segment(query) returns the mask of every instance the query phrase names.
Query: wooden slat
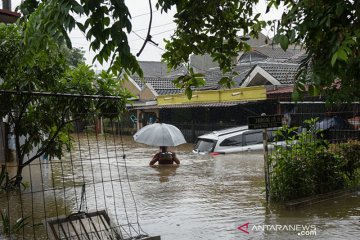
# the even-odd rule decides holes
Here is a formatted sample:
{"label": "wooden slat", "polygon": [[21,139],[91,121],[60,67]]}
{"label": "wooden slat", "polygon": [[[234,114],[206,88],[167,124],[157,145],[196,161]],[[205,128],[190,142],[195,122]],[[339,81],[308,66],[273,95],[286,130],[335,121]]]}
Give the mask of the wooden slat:
{"label": "wooden slat", "polygon": [[64,217],[52,218],[45,221],[47,225],[50,239],[55,240],[106,240],[123,240],[122,235],[112,227],[112,224],[110,219],[105,210],[100,210],[102,211],[91,212],[87,214],[84,213],[71,215],[68,217],[62,216]]}
{"label": "wooden slat", "polygon": [[[120,228],[116,227],[111,220],[105,210],[100,210],[102,211],[98,211],[87,213],[80,213],[71,215],[67,217],[64,216],[60,217],[56,217],[46,220],[47,229],[50,240],[126,240],[129,238],[124,238],[121,232]],[[160,236],[151,237],[143,236],[139,239],[148,240],[160,240]]]}

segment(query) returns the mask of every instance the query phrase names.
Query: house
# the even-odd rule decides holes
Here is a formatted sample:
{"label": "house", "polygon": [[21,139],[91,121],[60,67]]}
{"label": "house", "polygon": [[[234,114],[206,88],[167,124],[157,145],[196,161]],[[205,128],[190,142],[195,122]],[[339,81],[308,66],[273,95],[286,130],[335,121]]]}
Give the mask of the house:
{"label": "house", "polygon": [[[0,23],[4,23],[7,24],[16,22],[16,21],[20,16],[20,14],[12,11],[11,4],[11,0],[3,0],[1,1],[0,10]],[[7,152],[8,146],[8,142],[6,141],[7,137],[8,128],[4,122],[5,121],[1,121],[0,126],[0,165],[4,165],[8,158],[8,154]]]}
{"label": "house", "polygon": [[[203,127],[207,124],[209,129],[220,128],[226,126],[247,124],[247,116],[256,115],[263,113],[272,114],[278,111],[275,105],[276,97],[272,101],[268,101],[269,96],[278,96],[274,94],[267,94],[267,91],[277,90],[286,88],[288,100],[290,99],[294,81],[300,62],[305,53],[302,49],[292,48],[285,52],[278,46],[267,44],[265,35],[260,35],[258,40],[250,39],[246,40],[252,45],[252,51],[240,54],[234,61],[235,65],[233,69],[237,74],[233,75],[227,74],[227,76],[232,78],[235,83],[231,90],[219,85],[219,80],[224,76],[217,65],[212,63],[207,56],[192,56],[190,65],[197,71],[203,73],[206,81],[206,85],[195,89],[192,100],[187,100],[182,90],[178,89],[173,82],[176,78],[186,72],[186,68],[181,68],[167,72],[166,64],[157,62],[140,62],[144,72],[144,79],[132,75],[127,84],[127,89],[137,89],[132,92],[139,98],[129,109],[136,111],[137,123],[137,129],[157,119],[158,121],[184,125],[182,129],[194,128],[194,123],[202,123]],[[215,97],[215,91],[218,96],[224,96],[227,91],[232,91],[233,97],[239,95],[237,99],[230,100],[231,98],[226,100]],[[257,87],[263,88],[264,93],[260,99],[256,92]],[[246,89],[247,95],[242,95]]]}
{"label": "house", "polygon": [[16,21],[20,16],[20,14],[16,12],[12,11],[11,4],[11,0],[2,0],[2,3],[0,7],[0,23],[12,23],[16,22]]}

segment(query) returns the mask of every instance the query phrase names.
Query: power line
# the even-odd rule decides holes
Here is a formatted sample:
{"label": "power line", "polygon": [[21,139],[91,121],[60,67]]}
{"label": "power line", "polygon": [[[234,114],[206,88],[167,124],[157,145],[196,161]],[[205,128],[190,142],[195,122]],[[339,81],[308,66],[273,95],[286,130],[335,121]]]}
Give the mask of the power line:
{"label": "power line", "polygon": [[152,13],[158,12],[160,10],[156,10],[148,13],[145,13],[134,16],[131,17],[131,19],[137,18],[143,16],[148,15]]}
{"label": "power line", "polygon": [[[162,48],[156,45],[151,42],[150,41],[151,46],[153,46],[165,52],[165,49]],[[132,31],[136,36],[145,41],[145,38],[144,38],[134,31]]]}
{"label": "power line", "polygon": [[[150,27],[153,28],[151,29],[156,28],[169,25],[174,24],[176,24],[174,22],[170,22],[168,23],[155,26]],[[143,28],[141,29],[133,30],[138,32],[141,31],[148,30],[148,28]]]}
{"label": "power line", "polygon": [[132,31],[136,36],[145,41],[145,38],[144,38],[137,33],[133,30]]}
{"label": "power line", "polygon": [[[146,12],[148,13],[144,13],[133,16],[131,16],[131,19],[137,18],[143,16],[149,15],[150,13],[150,12]],[[85,14],[80,14],[82,15],[76,14],[77,15],[73,17],[77,20],[82,18],[89,17]],[[151,12],[151,13],[154,13],[159,11],[160,10],[155,10]]]}
{"label": "power line", "polygon": [[162,34],[168,32],[173,31],[176,29],[174,28],[175,29],[171,29],[157,33],[153,34],[150,35],[153,36],[154,36]]}

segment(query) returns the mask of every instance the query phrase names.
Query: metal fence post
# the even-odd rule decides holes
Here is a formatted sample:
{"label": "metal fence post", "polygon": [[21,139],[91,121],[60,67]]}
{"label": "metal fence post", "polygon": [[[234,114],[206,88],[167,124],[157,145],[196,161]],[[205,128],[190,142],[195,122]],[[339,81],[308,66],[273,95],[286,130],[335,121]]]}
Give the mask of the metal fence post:
{"label": "metal fence post", "polygon": [[[264,166],[265,180],[266,198],[266,202],[269,202],[270,183],[269,171],[268,154],[268,139],[267,128],[264,128],[263,131],[263,139],[264,157]],[[265,112],[260,115],[262,116],[266,116]]]}

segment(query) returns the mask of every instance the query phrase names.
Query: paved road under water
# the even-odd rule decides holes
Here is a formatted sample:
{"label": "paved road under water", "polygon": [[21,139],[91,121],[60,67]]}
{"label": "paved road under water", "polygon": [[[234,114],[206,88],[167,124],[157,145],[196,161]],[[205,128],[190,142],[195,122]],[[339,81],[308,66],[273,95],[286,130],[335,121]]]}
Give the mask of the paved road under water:
{"label": "paved road under water", "polygon": [[[151,235],[161,235],[162,240],[211,240],[222,239],[226,240],[245,239],[357,239],[360,235],[360,192],[356,192],[346,197],[331,200],[311,206],[290,210],[277,206],[268,207],[264,200],[263,156],[261,152],[232,154],[215,156],[191,154],[192,144],[187,144],[174,148],[181,162],[181,166],[149,167],[148,163],[157,148],[134,143],[131,137],[123,137],[123,145],[126,158],[127,171],[133,194],[136,200],[140,223],[143,230]],[[34,209],[24,215],[32,214],[33,222],[41,222],[44,217],[61,215],[61,211],[72,212],[79,208],[80,188],[76,192],[72,192],[70,182],[79,182],[86,181],[95,183],[93,189],[87,188],[87,204],[96,208],[106,208],[113,217],[125,218],[120,206],[122,200],[119,189],[113,189],[109,184],[120,172],[113,172],[109,165],[115,166],[119,164],[123,167],[124,163],[121,157],[115,159],[108,155],[110,145],[106,149],[98,148],[105,143],[84,139],[82,147],[82,158],[86,159],[90,155],[85,152],[95,152],[102,156],[107,156],[108,165],[89,161],[78,162],[76,153],[72,153],[73,158],[72,163],[64,158],[61,164],[53,161],[51,166],[41,165],[40,174],[35,174],[36,165],[32,171],[31,190],[35,192],[37,187],[32,182],[43,181],[44,186],[51,185],[68,188],[65,192],[55,190],[23,195],[23,209]],[[42,226],[38,226],[38,232],[29,234],[35,239],[43,239]],[[317,236],[298,236],[303,227],[309,227],[312,231],[303,233]],[[287,230],[286,227],[297,227],[296,231]],[[242,229],[249,232],[248,234],[237,228],[243,225]],[[120,147],[115,154],[122,155]],[[127,215],[133,215],[134,211],[130,209]],[[62,174],[70,171],[75,174]],[[58,206],[66,205],[65,210]],[[125,198],[132,198],[128,193]],[[45,197],[46,206],[42,204]],[[91,156],[95,159],[95,153]]]}

